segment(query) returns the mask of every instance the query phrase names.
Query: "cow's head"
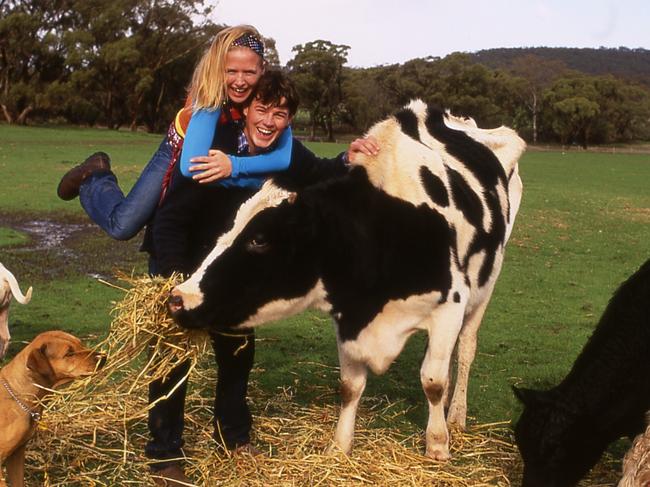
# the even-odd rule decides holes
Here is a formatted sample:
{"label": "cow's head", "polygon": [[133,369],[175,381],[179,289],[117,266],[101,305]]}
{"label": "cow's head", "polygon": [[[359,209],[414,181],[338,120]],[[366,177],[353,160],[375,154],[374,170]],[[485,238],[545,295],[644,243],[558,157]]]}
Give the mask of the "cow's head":
{"label": "cow's head", "polygon": [[218,239],[216,246],[201,265],[189,279],[172,290],[169,306],[172,315],[180,325],[189,328],[213,328],[220,329],[255,325],[297,313],[312,303],[318,290],[317,262],[313,254],[315,238],[307,207],[296,195],[267,183],[261,190],[242,206],[237,215],[232,229]]}
{"label": "cow's head", "polygon": [[567,487],[575,485],[597,461],[604,448],[602,440],[596,432],[598,427],[598,418],[588,418],[552,391],[540,391],[513,388],[516,396],[524,405],[524,409],[515,429],[515,438],[524,463],[522,487]]}

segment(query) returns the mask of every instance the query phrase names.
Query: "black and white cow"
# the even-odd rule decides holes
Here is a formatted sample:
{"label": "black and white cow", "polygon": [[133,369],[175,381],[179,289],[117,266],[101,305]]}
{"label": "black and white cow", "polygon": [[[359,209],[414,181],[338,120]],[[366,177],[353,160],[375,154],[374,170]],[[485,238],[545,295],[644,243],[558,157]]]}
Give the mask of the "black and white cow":
{"label": "black and white cow", "polygon": [[568,487],[576,484],[598,460],[603,452],[610,443],[625,435],[632,437],[646,428],[646,412],[650,410],[650,375],[648,366],[650,358],[650,259],[638,271],[622,284],[610,301],[597,327],[565,379],[557,386],[547,391],[515,389],[515,393],[525,406],[515,429],[516,440],[524,462],[523,487]]}
{"label": "black and white cow", "polygon": [[270,183],[241,207],[232,229],[218,240],[215,248],[191,277],[173,290],[172,313],[181,325],[194,328],[207,322],[221,328],[252,327],[311,308],[329,311],[335,320],[340,364],[342,406],[334,443],[347,453],[351,448],[357,407],[366,383],[367,368],[378,374],[385,372],[414,332],[425,329],[430,337],[421,370],[421,380],[430,408],[426,435],[427,455],[436,459],[449,459],[449,440],[444,411],[451,357],[458,339],[458,373],[447,422],[465,426],[468,372],[475,355],[477,332],[501,267],[503,254],[520,202],[522,187],[516,164],[526,145],[513,130],[503,127],[491,130],[478,129],[471,119],[460,119],[428,107],[416,100],[406,108],[369,130],[382,148],[377,156],[363,158],[346,176],[291,193]]}

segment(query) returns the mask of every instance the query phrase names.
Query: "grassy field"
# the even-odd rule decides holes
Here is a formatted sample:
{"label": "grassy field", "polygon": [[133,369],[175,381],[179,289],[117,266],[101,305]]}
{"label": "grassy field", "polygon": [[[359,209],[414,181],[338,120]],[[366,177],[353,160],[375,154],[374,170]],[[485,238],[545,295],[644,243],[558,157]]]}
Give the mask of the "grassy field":
{"label": "grassy field", "polygon": [[[579,152],[550,152],[527,152],[519,163],[525,190],[523,202],[506,255],[505,265],[479,335],[479,351],[471,377],[468,412],[476,423],[515,420],[520,410],[509,388],[512,384],[544,388],[556,383],[566,374],[617,286],[650,257],[650,156]],[[24,288],[34,285],[34,298],[28,306],[12,305],[10,317],[14,339],[10,355],[20,347],[19,340],[29,340],[39,331],[59,327],[96,340],[105,335],[110,322],[111,301],[119,299],[121,293],[96,281],[96,275],[112,279],[115,270],[145,272],[145,256],[138,252],[139,237],[130,242],[113,242],[89,222],[78,203],[58,201],[55,192],[61,174],[95,150],[104,150],[112,155],[114,168],[123,187],[129,188],[160,141],[160,136],[75,128],[25,128],[0,125],[0,261],[15,272]],[[307,313],[264,328],[258,331],[255,379],[266,392],[291,386],[296,402],[336,401],[337,365],[335,341],[330,319],[318,313]],[[415,336],[386,375],[369,379],[367,395],[383,395],[404,405],[409,428],[424,428],[427,413],[418,373],[424,347],[424,336]],[[64,230],[60,240],[49,246],[28,223],[36,221],[47,236]],[[311,148],[321,155],[334,155],[345,148],[338,144],[314,144]],[[331,386],[332,395],[324,398],[315,395],[323,384]]]}

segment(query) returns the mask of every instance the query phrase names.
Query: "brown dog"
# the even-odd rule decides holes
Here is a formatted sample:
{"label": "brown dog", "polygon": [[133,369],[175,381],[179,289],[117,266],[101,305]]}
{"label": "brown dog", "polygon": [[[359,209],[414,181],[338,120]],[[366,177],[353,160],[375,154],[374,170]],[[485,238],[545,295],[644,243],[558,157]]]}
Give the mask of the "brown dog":
{"label": "brown dog", "polygon": [[22,487],[24,483],[24,463],[25,445],[32,436],[42,410],[41,399],[47,394],[47,390],[72,381],[77,378],[92,374],[103,362],[102,356],[84,347],[79,339],[63,331],[48,331],[40,334],[0,371],[0,487],[6,486],[2,473],[2,464],[6,462],[8,482],[11,487]]}

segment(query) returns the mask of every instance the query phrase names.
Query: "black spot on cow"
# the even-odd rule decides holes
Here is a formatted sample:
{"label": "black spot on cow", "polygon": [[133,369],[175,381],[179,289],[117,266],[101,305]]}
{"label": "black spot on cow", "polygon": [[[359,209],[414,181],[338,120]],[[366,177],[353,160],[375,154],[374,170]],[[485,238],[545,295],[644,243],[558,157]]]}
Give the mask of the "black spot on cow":
{"label": "black spot on cow", "polygon": [[453,301],[456,303],[460,303],[460,294],[457,292],[455,292],[453,296]]}
{"label": "black spot on cow", "polygon": [[447,172],[450,183],[452,195],[455,205],[463,214],[466,220],[473,226],[479,230],[483,228],[483,206],[480,197],[474,191],[462,175],[450,167],[446,166]]}
{"label": "black spot on cow", "polygon": [[420,166],[420,177],[423,185],[427,193],[433,202],[441,207],[445,207],[449,206],[449,198],[447,190],[444,184],[440,178],[433,174],[429,168],[425,166]]}
{"label": "black spot on cow", "polygon": [[320,264],[334,314],[341,312],[338,329],[343,340],[353,339],[380,312],[387,301],[438,290],[446,296],[451,286],[450,254],[455,246],[454,233],[443,216],[425,205],[416,206],[403,200],[395,198],[376,188],[369,182],[365,170],[359,167],[354,169],[348,178],[325,186],[311,195],[306,191],[306,196],[314,198],[320,207],[316,213],[320,213],[326,224],[319,227],[332,229],[318,239],[321,248],[318,252],[325,260]]}
{"label": "black spot on cow", "polygon": [[418,121],[417,117],[413,111],[409,109],[404,109],[395,113],[394,117],[397,120],[401,127],[402,132],[403,132],[410,137],[416,141],[421,143],[418,126]]}
{"label": "black spot on cow", "polygon": [[485,251],[485,257],[478,276],[478,282],[481,287],[485,284],[492,274],[497,249],[504,243],[506,228],[505,220],[501,212],[501,207],[495,190],[492,189],[487,192],[485,200],[488,207],[488,211],[491,216],[492,225],[489,231],[482,230],[477,233],[470,247],[470,255],[481,251]]}
{"label": "black spot on cow", "polygon": [[461,264],[461,268],[465,269],[469,263],[469,259],[478,252],[485,251],[485,257],[478,275],[478,286],[483,286],[492,274],[496,251],[503,242],[505,238],[506,225],[496,187],[483,187],[483,197],[490,215],[491,224],[489,228],[485,228],[483,223],[485,212],[480,196],[475,192],[464,177],[457,171],[447,166],[447,172],[451,188],[452,196],[455,206],[461,211],[468,222],[475,227],[476,231],[464,260]]}
{"label": "black spot on cow", "polygon": [[430,134],[445,145],[446,151],[467,166],[469,170],[473,173],[483,187],[488,188],[493,187],[500,183],[505,186],[507,181],[504,168],[491,150],[473,139],[464,132],[449,128],[444,122],[445,115],[441,110],[429,107],[425,124]]}

